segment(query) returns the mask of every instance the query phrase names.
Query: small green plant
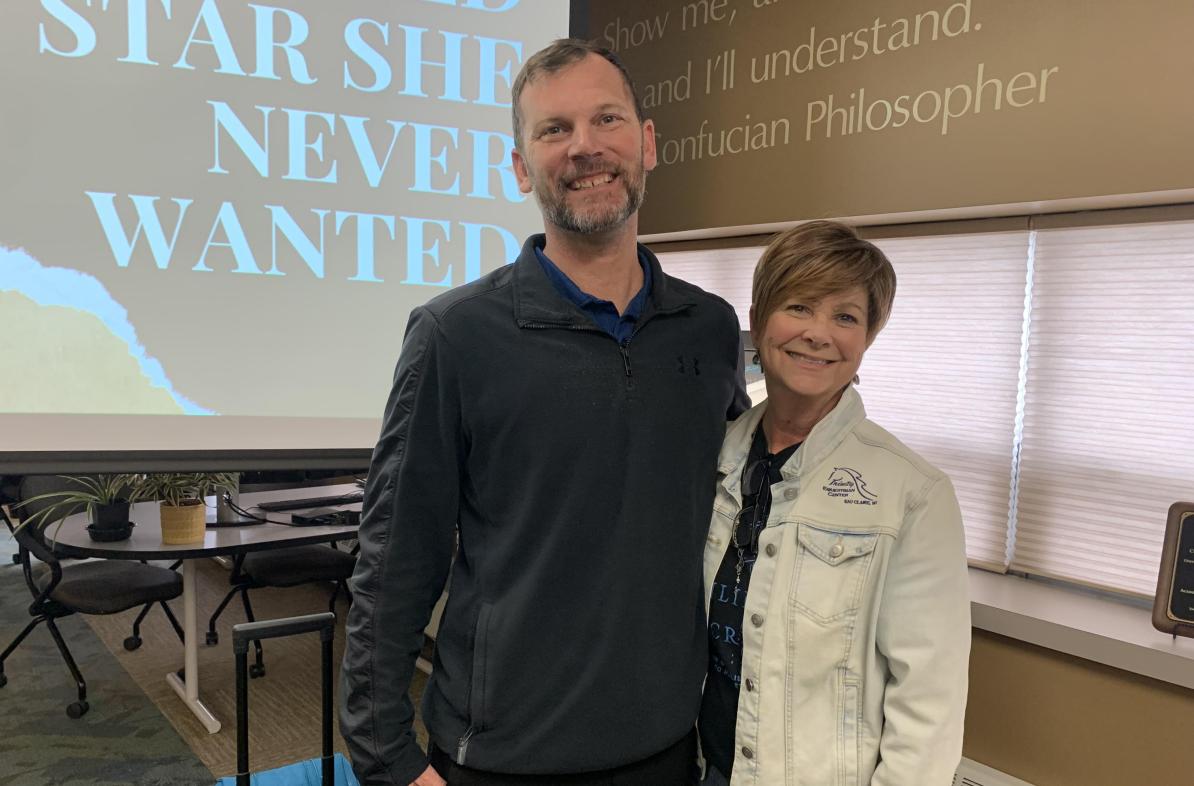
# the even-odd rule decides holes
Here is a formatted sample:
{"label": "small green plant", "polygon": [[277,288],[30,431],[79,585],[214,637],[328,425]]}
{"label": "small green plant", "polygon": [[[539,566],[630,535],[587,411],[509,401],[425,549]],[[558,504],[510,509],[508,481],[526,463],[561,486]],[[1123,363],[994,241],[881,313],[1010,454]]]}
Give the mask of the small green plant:
{"label": "small green plant", "polygon": [[79,476],[57,476],[73,485],[68,488],[36,495],[15,504],[12,509],[19,511],[23,508],[33,509],[29,516],[22,515],[16,529],[31,526],[43,529],[52,522],[61,522],[68,516],[85,508],[94,522],[97,508],[108,505],[128,504],[146,498],[143,489],[144,475],[126,473]]}
{"label": "small green plant", "polygon": [[152,473],[144,476],[140,484],[141,498],[158,500],[165,504],[177,507],[188,505],[201,504],[204,497],[226,491],[235,492],[238,486],[239,473]]}

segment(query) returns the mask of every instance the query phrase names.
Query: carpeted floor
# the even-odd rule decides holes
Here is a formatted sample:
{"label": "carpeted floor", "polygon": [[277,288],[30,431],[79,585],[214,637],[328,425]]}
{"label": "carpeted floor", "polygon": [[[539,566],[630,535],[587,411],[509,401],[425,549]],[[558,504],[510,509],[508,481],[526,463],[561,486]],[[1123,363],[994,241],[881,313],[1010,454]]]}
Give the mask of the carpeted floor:
{"label": "carpeted floor", "polygon": [[[166,673],[181,666],[181,647],[161,612],[152,612],[142,627],[143,651],[121,659],[126,669],[206,765],[218,776],[235,773],[235,678],[231,626],[246,619],[242,605],[235,599],[226,609],[216,626],[221,638],[217,645],[199,647],[200,698],[224,725],[219,733],[208,734],[163,679]],[[250,763],[254,772],[320,755],[320,650],[316,635],[264,641],[266,676],[250,681]],[[308,585],[284,589],[261,589],[250,592],[256,618],[270,619],[326,610],[330,592],[324,585]],[[204,631],[207,619],[228,589],[228,571],[212,559],[197,562],[198,605]],[[110,617],[91,617],[88,621],[110,650],[119,652],[131,624],[131,612]],[[342,621],[338,626],[333,648],[337,683],[344,638]],[[335,750],[348,753],[336,729]],[[342,596],[335,611],[342,618],[347,606]],[[417,687],[416,703],[422,687],[421,679]]]}
{"label": "carpeted floor", "polygon": [[[4,664],[7,685],[0,690],[0,782],[9,786],[161,786],[183,784],[212,784],[213,774],[185,742],[79,615],[59,620],[58,625],[88,685],[90,711],[77,721],[68,718],[64,708],[76,699],[75,685],[45,625],[38,626]],[[6,647],[30,619],[26,610],[31,599],[19,567],[5,559],[0,565],[0,648]]]}
{"label": "carpeted floor", "polygon": [[[219,733],[209,734],[179,700],[163,677],[181,666],[182,648],[160,610],[153,610],[142,625],[142,648],[126,653],[121,644],[130,632],[135,610],[107,617],[71,617],[59,623],[89,684],[90,712],[77,722],[67,719],[64,706],[73,700],[73,685],[47,631],[36,631],[4,667],[10,682],[0,695],[0,783],[31,786],[131,784],[211,784],[216,777],[235,773],[235,680],[230,626],[246,619],[240,603],[233,600],[219,620],[220,643],[200,648],[200,698],[224,725]],[[320,653],[316,635],[264,642],[266,676],[250,681],[250,762],[255,772],[320,755]],[[254,590],[251,595],[258,620],[326,610],[330,593],[326,587],[315,586]],[[8,578],[0,592],[0,640],[6,644],[23,626],[28,595],[17,567],[0,566],[0,575]],[[197,562],[201,629],[227,589],[229,572],[213,560]],[[19,738],[15,734],[22,724],[12,709],[19,706],[34,723],[32,732]],[[339,625],[335,645],[336,683],[343,644],[343,625]],[[411,693],[417,707],[426,680],[418,671]],[[37,659],[37,682],[23,680],[34,668],[28,658]],[[173,753],[157,755],[165,740],[174,740]],[[421,743],[426,744],[426,734],[419,720],[415,725]],[[131,752],[107,742],[113,736],[120,738]],[[158,780],[152,767],[156,761],[166,775]],[[342,618],[347,606],[342,598],[335,611]],[[20,653],[36,638],[39,649]],[[336,750],[347,752],[336,730]],[[181,602],[171,604],[181,619]],[[43,752],[57,735],[51,754]],[[69,741],[80,748],[77,754],[69,748]],[[29,758],[28,770],[17,762]],[[12,690],[23,683],[20,697]],[[128,714],[134,702],[138,714]]]}

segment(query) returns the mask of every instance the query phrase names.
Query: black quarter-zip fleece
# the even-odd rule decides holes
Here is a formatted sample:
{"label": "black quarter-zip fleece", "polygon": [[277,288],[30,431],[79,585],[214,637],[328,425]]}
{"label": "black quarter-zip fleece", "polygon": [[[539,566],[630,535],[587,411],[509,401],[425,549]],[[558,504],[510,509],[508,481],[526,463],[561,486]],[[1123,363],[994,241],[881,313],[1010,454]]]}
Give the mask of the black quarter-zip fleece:
{"label": "black quarter-zip fleece", "polygon": [[699,709],[706,654],[701,558],[712,506],[717,458],[727,421],[746,409],[737,318],[726,301],[663,273],[655,257],[643,248],[654,278],[650,298],[631,339],[622,346],[556,292],[533,254],[544,238],[530,237],[515,263],[434,299],[411,314],[367,487],[343,672],[341,725],[362,783],[407,785],[428,763],[411,730],[413,708],[406,695],[423,631],[452,566],[449,601],[438,631],[435,670],[424,694],[423,716],[434,743],[470,768],[509,773],[566,773],[606,769],[641,760],[673,744],[691,730]]}

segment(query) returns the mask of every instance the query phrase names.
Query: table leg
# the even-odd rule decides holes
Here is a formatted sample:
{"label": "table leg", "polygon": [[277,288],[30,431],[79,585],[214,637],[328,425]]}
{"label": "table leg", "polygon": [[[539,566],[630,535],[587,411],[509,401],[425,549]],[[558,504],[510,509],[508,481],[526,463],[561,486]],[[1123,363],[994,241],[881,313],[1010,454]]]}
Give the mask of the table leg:
{"label": "table leg", "polygon": [[166,675],[166,680],[205,728],[212,734],[219,732],[221,724],[198,697],[199,680],[198,659],[198,620],[194,560],[186,559],[182,564],[184,619],[184,654],[185,682],[172,672]]}

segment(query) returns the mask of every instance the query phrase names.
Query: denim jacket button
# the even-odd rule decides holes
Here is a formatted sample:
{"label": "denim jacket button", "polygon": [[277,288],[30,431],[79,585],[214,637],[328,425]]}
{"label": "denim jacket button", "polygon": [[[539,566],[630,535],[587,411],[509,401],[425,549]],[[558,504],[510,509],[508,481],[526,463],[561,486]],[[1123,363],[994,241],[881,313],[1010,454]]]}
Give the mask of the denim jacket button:
{"label": "denim jacket button", "polygon": [[767,544],[765,548],[765,553],[768,557],[775,556],[777,549],[774,544]]}
{"label": "denim jacket button", "polygon": [[743,746],[741,750],[743,757],[748,760],[753,759],[754,753],[752,749],[747,746]]}
{"label": "denim jacket button", "polygon": [[764,619],[762,615],[756,613],[751,615],[751,623],[756,627],[760,627],[763,625]]}
{"label": "denim jacket button", "polygon": [[785,490],[784,495],[785,500],[791,501],[797,497],[797,490],[793,488],[788,488],[790,489]]}
{"label": "denim jacket button", "polygon": [[841,556],[844,550],[843,546],[839,543],[835,543],[829,550],[829,556],[836,559],[836,558]]}
{"label": "denim jacket button", "polygon": [[753,680],[748,677],[744,682],[747,692],[754,692],[755,686]]}

